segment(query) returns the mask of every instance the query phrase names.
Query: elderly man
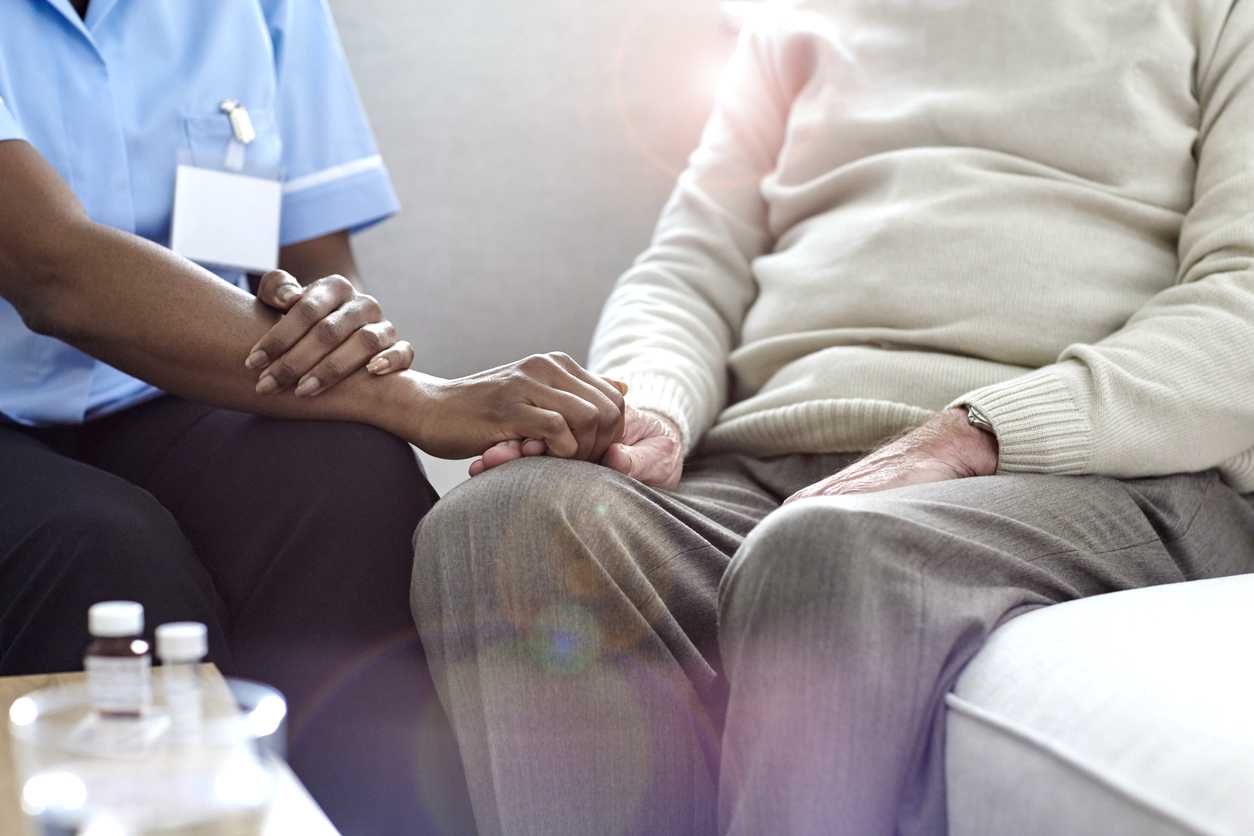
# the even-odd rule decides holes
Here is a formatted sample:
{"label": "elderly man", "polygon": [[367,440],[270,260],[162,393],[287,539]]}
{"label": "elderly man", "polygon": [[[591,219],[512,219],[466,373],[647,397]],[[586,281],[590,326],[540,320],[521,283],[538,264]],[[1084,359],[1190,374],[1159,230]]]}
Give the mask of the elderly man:
{"label": "elderly man", "polygon": [[943,695],[992,629],[1029,609],[1105,592],[1254,570],[1254,271],[1254,4],[1229,0],[1117,3],[1070,0],[965,0],[927,3],[814,0],[778,8],[746,31],[706,133],[661,219],[653,244],[613,290],[593,342],[593,368],[630,383],[627,433],[602,464],[528,458],[490,471],[450,496],[419,526],[413,608],[466,761],[482,833],[944,834]]}

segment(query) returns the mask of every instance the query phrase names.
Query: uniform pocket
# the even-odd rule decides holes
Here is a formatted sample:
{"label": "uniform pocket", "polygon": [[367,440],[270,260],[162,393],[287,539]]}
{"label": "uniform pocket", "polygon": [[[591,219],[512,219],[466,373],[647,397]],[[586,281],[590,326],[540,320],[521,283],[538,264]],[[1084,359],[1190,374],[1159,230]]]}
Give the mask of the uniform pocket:
{"label": "uniform pocket", "polygon": [[[233,136],[230,121],[227,115],[221,112],[210,115],[184,116],[185,142],[195,165],[213,168],[220,167],[226,158],[227,150]],[[281,139],[272,110],[268,107],[248,111],[256,136],[254,140],[246,146],[245,157],[246,171],[255,167],[274,169],[281,165],[282,153]]]}

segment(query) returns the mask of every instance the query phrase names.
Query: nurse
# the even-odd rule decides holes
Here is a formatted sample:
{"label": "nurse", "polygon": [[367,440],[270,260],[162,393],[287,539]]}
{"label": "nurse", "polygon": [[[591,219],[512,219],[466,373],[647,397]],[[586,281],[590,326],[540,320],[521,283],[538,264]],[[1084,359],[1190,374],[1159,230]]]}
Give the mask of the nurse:
{"label": "nurse", "polygon": [[[535,357],[461,380],[444,381],[409,372],[413,349],[398,340],[374,300],[360,291],[348,236],[397,212],[397,201],[363,113],[327,8],[312,0],[0,0],[0,619],[0,675],[74,669],[81,665],[87,606],[102,599],[133,599],[146,606],[148,624],[194,619],[208,624],[212,660],[225,672],[274,683],[289,698],[289,755],[297,772],[345,836],[434,831],[415,779],[422,723],[439,712],[408,610],[411,532],[435,498],[405,440],[444,456],[471,456],[505,440],[542,439],[552,454],[596,460],[621,432],[621,394],[561,355]],[[464,792],[455,756],[435,770],[447,801]],[[265,268],[266,234],[281,270],[265,273],[258,299],[246,292],[248,270]],[[231,235],[195,227],[194,217],[217,208],[237,224]],[[183,228],[181,249],[217,265],[212,272],[170,251],[172,225]]]}

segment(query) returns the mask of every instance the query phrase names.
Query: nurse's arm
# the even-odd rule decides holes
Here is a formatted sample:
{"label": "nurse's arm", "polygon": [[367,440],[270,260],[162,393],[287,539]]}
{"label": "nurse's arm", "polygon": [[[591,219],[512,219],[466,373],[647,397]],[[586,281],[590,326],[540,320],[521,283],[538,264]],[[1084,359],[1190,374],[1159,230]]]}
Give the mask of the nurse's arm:
{"label": "nurse's arm", "polygon": [[622,398],[617,388],[560,355],[537,356],[470,377],[447,381],[407,371],[375,378],[362,368],[316,398],[298,398],[290,391],[269,395],[257,394],[255,372],[243,366],[250,349],[279,319],[279,313],[245,292],[152,242],[91,221],[66,183],[27,142],[0,141],[0,291],[33,331],[57,338],[105,362],[169,392],[217,406],[276,417],[350,420],[382,427],[439,456],[471,457],[504,440],[542,438],[554,455],[597,460],[621,433]]}

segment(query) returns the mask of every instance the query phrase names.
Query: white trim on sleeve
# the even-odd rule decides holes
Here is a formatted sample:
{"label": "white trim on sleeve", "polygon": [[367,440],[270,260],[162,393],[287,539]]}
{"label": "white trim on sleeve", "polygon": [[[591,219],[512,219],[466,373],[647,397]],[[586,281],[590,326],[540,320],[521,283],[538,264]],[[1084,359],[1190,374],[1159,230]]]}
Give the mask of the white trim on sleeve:
{"label": "white trim on sleeve", "polygon": [[375,168],[382,168],[383,164],[381,156],[377,154],[370,157],[363,158],[329,168],[288,181],[283,185],[283,194],[291,194],[323,185],[329,182],[347,177]]}

